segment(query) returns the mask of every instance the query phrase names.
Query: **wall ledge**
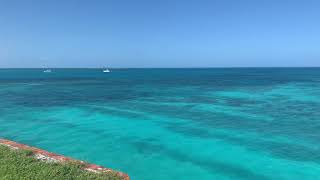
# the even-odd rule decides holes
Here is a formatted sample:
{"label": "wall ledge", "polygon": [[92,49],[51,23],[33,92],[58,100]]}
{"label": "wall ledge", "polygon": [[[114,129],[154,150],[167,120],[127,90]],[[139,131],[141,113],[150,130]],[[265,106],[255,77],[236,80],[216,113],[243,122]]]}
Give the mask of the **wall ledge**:
{"label": "wall ledge", "polygon": [[119,176],[123,178],[123,180],[130,180],[130,177],[126,174],[125,173],[113,170],[112,169],[97,165],[88,163],[84,161],[77,160],[72,158],[57,154],[53,153],[34,147],[29,146],[24,144],[22,144],[12,141],[5,139],[1,139],[0,137],[0,144],[3,145],[7,146],[12,149],[16,149],[27,150],[32,151],[34,154],[36,159],[42,160],[42,161],[59,163],[68,162],[75,162],[79,163],[84,164],[84,170],[96,173],[108,173],[113,172],[117,174]]}

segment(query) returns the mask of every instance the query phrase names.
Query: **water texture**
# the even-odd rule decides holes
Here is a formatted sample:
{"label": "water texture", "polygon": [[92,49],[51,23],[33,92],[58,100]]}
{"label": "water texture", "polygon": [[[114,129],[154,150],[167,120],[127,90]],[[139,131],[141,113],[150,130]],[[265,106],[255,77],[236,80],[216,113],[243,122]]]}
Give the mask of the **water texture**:
{"label": "water texture", "polygon": [[240,179],[320,179],[320,68],[231,68],[229,69],[113,69],[111,73],[102,73],[102,69],[53,69],[52,73],[45,73],[40,69],[0,69],[0,137],[9,139],[101,165],[126,172],[135,180],[146,180],[183,179],[187,180]]}

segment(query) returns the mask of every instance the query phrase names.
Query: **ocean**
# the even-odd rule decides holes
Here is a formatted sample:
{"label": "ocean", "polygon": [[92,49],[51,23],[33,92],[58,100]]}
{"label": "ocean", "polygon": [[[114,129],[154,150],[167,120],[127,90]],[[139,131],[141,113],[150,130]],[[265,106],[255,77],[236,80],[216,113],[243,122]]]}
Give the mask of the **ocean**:
{"label": "ocean", "polygon": [[320,68],[204,68],[202,69],[111,69],[111,73],[103,73],[101,69],[52,69],[52,73],[44,73],[42,69],[0,69],[0,137],[38,147],[43,149],[125,172],[134,180],[168,180],[175,179],[192,180],[233,179],[320,179]]}

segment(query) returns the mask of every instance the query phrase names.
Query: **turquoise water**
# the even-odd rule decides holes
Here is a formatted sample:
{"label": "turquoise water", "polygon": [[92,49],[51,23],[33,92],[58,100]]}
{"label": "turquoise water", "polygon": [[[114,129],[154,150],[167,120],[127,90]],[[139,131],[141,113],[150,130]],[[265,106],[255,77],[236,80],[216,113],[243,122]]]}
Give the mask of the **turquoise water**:
{"label": "turquoise water", "polygon": [[126,172],[135,180],[158,180],[181,179],[189,180],[238,179],[314,179],[320,178],[320,68],[268,68],[244,69],[115,69],[110,73],[103,73],[98,69],[54,69],[52,73],[44,73],[39,69],[0,69],[0,136],[23,143]]}

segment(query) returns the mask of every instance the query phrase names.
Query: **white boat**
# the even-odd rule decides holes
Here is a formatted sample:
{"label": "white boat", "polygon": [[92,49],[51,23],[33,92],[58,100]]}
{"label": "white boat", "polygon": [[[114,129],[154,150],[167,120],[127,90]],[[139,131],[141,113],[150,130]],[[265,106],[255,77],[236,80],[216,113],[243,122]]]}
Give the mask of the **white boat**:
{"label": "white boat", "polygon": [[104,69],[103,72],[105,73],[107,73],[112,72],[108,69]]}
{"label": "white boat", "polygon": [[51,73],[52,72],[51,69],[47,69],[42,72],[46,73]]}

